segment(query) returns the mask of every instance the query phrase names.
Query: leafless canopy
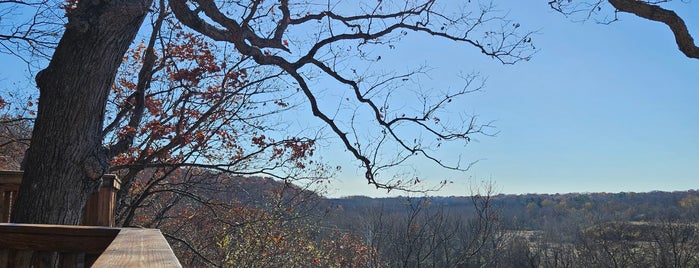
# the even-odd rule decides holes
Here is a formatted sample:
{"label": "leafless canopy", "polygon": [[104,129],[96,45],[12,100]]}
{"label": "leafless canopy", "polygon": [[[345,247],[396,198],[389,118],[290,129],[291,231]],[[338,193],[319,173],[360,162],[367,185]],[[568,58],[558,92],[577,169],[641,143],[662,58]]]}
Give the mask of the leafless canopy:
{"label": "leafless canopy", "polygon": [[30,64],[33,57],[50,58],[51,53],[53,48],[57,45],[60,35],[63,30],[63,13],[60,5],[65,4],[61,1],[41,0],[0,0],[0,53],[15,55]]}
{"label": "leafless canopy", "polygon": [[[480,88],[473,78],[466,79],[468,85],[454,92],[447,92],[438,97],[424,98],[421,107],[388,112],[389,92],[382,95],[375,91],[387,84],[408,80],[419,71],[401,75],[381,75],[372,83],[355,69],[347,67],[347,60],[379,61],[381,56],[369,56],[376,47],[392,48],[397,40],[412,32],[465,44],[505,64],[528,60],[533,52],[530,33],[519,33],[519,24],[508,21],[490,5],[466,4],[462,6],[452,6],[456,3],[435,3],[441,1],[308,1],[301,3],[291,3],[287,0],[275,1],[256,1],[172,0],[168,3],[178,20],[192,29],[214,40],[232,43],[239,53],[253,58],[257,64],[281,69],[295,86],[305,95],[314,116],[324,122],[341,141],[344,146],[363,166],[368,183],[387,189],[399,187],[396,183],[383,183],[374,179],[379,170],[398,165],[410,158],[422,156],[448,169],[463,170],[468,169],[458,163],[451,164],[435,156],[432,149],[443,142],[456,141],[468,143],[472,134],[481,133],[488,124],[480,125],[471,117],[458,124],[447,125],[436,116],[454,98]],[[336,118],[318,97],[322,89],[316,88],[312,79],[325,79],[333,82],[355,102],[365,117],[357,120],[353,115],[351,121],[373,122],[380,128],[381,134],[374,138],[372,147],[360,142],[354,124],[347,125]],[[387,143],[400,148],[399,156],[387,161],[379,161],[379,147],[388,147]],[[385,91],[395,91],[395,87]]]}

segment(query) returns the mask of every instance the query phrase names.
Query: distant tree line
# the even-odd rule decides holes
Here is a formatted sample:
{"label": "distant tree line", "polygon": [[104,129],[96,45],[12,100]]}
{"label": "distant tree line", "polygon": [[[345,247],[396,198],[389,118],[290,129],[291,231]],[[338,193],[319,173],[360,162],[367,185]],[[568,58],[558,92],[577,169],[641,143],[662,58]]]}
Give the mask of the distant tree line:
{"label": "distant tree line", "polygon": [[699,193],[694,190],[677,192],[560,194],[492,195],[468,197],[396,198],[373,199],[365,197],[353,197],[329,200],[338,214],[334,222],[351,230],[357,235],[365,234],[365,241],[376,249],[380,265],[362,267],[592,267],[699,267],[699,232],[697,220],[699,205]]}

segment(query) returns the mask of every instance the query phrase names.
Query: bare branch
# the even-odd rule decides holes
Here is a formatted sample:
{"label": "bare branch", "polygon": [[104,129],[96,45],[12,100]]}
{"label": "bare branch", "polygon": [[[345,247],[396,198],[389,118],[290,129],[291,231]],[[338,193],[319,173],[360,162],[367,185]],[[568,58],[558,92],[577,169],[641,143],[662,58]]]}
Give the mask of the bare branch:
{"label": "bare branch", "polygon": [[[620,12],[632,14],[645,19],[662,23],[668,26],[674,35],[676,43],[680,51],[690,58],[699,59],[699,47],[695,44],[693,36],[690,33],[685,22],[676,12],[662,7],[657,4],[669,2],[671,0],[658,0],[654,1],[640,0],[580,0],[576,1],[564,0],[551,0],[548,3],[551,8],[567,16],[572,16],[580,13],[585,14],[582,19],[583,21],[588,20],[601,15],[602,19],[594,18],[598,23],[607,24],[618,21],[618,13]],[[607,2],[613,7],[613,13],[609,15],[610,9],[604,7]],[[607,11],[606,15],[602,15],[604,11]]]}
{"label": "bare branch", "polygon": [[[365,55],[361,48],[368,45],[390,45],[410,32],[422,33],[437,38],[460,42],[475,48],[485,55],[507,64],[529,59],[534,50],[531,40],[531,32],[522,34],[518,33],[520,25],[507,20],[495,12],[492,4],[473,7],[476,11],[461,12],[455,15],[448,15],[438,11],[434,0],[423,3],[406,3],[404,7],[382,9],[387,6],[380,4],[369,4],[372,11],[364,11],[355,15],[345,15],[333,10],[334,4],[328,3],[319,10],[303,9],[298,11],[286,1],[275,2],[269,10],[257,2],[244,6],[242,15],[234,16],[239,10],[216,4],[213,0],[172,0],[170,5],[175,16],[186,26],[212,39],[232,43],[238,52],[255,60],[260,65],[280,68],[293,79],[308,101],[313,115],[325,123],[340,140],[345,148],[366,169],[365,176],[369,184],[388,189],[401,188],[397,185],[379,182],[374,178],[378,170],[396,166],[417,155],[424,157],[443,167],[456,170],[467,169],[458,165],[449,165],[428,151],[426,147],[399,133],[399,128],[405,125],[417,126],[438,141],[470,141],[470,135],[481,133],[485,126],[478,126],[472,118],[461,128],[452,129],[441,123],[436,115],[453,99],[478,89],[469,89],[446,94],[433,103],[425,100],[423,112],[417,116],[397,116],[389,119],[386,110],[369,95],[374,89],[404,78],[403,76],[396,76],[364,89],[361,77],[350,79],[337,67],[337,60],[343,55],[333,47],[343,44],[355,44],[361,57]],[[322,74],[349,88],[354,100],[371,111],[370,121],[375,122],[384,134],[383,138],[369,150],[363,149],[357,135],[344,128],[332,117],[322,110],[318,96],[310,86],[304,70],[310,67],[319,69]],[[309,47],[294,48],[293,54],[286,37],[297,27],[313,27],[319,29]],[[378,152],[389,141],[398,144],[405,153],[399,152],[394,160],[384,164],[378,157]],[[278,7],[282,14],[271,12]],[[324,56],[331,56],[326,64]],[[484,26],[497,29],[483,30]],[[290,54],[278,54],[279,50]]]}
{"label": "bare branch", "polygon": [[624,12],[630,13],[649,20],[660,22],[667,25],[672,31],[679,49],[681,51],[688,57],[691,58],[699,59],[699,50],[683,19],[677,15],[674,11],[665,9],[659,6],[647,3],[645,1],[629,0],[607,0],[618,10]]}

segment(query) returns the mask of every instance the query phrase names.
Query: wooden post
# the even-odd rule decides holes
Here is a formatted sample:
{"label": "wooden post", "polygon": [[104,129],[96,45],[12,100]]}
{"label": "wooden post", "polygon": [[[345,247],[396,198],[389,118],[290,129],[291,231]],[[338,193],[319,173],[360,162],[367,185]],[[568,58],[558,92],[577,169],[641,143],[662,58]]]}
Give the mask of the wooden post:
{"label": "wooden post", "polygon": [[16,199],[22,179],[23,171],[12,171],[0,170],[0,223],[6,223],[10,222],[10,217],[12,212],[12,208]]}
{"label": "wooden post", "polygon": [[[102,179],[102,183],[98,191],[90,196],[87,201],[83,218],[83,225],[100,226],[115,227],[115,222],[114,214],[116,199],[116,194],[120,187],[121,182],[115,174],[105,174]],[[0,170],[0,223],[9,223],[12,211],[22,179],[23,171],[12,171]]]}
{"label": "wooden post", "polygon": [[121,182],[115,174],[105,174],[102,178],[102,183],[98,191],[90,195],[87,201],[83,218],[83,225],[88,226],[100,226],[115,227],[115,221],[114,212],[116,204],[116,194],[120,187]]}

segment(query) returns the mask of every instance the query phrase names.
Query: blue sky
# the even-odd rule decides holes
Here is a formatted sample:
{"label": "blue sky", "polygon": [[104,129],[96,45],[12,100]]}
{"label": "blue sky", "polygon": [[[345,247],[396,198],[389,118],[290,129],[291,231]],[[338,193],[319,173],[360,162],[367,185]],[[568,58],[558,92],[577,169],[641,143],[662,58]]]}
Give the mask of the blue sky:
{"label": "blue sky", "polygon": [[[471,94],[458,104],[459,112],[477,114],[484,121],[494,120],[499,134],[495,137],[477,137],[477,142],[445,152],[442,158],[453,158],[461,155],[465,161],[480,161],[467,173],[448,172],[429,165],[415,164],[414,169],[430,184],[446,178],[455,182],[431,195],[468,195],[469,186],[482,180],[495,182],[498,191],[504,193],[606,192],[698,189],[699,178],[699,104],[699,60],[688,59],[678,51],[670,31],[664,25],[621,13],[621,21],[608,25],[574,22],[550,10],[543,1],[534,5],[520,1],[502,1],[499,8],[509,12],[509,17],[528,29],[539,29],[534,39],[539,50],[532,60],[514,65],[503,65],[480,54],[475,49],[447,41],[435,41],[427,36],[410,35],[389,53],[382,54],[383,64],[394,67],[428,65],[433,68],[429,78],[421,80],[423,86],[429,88],[446,88],[458,86],[457,76],[461,73],[477,72],[488,81],[485,90]],[[386,192],[366,185],[362,172],[347,153],[337,153],[341,148],[330,146],[318,152],[325,159],[344,167],[330,187],[327,196],[367,195],[384,197]],[[5,84],[23,80],[28,73],[10,58],[0,54],[0,83]],[[696,3],[680,3],[669,6],[684,18],[691,32],[699,37],[699,9]]]}
{"label": "blue sky", "polygon": [[[528,3],[501,4],[500,9],[509,10],[510,18],[531,29],[539,29],[534,41],[539,50],[531,61],[505,66],[480,55],[474,50],[449,42],[425,41],[426,36],[413,36],[398,48],[397,53],[382,57],[388,61],[406,65],[426,63],[435,68],[426,86],[448,87],[457,73],[476,71],[487,78],[486,90],[468,96],[463,105],[465,112],[479,115],[482,120],[494,120],[499,134],[495,137],[479,137],[479,141],[457,150],[466,159],[481,160],[466,174],[429,168],[420,169],[421,176],[432,180],[451,179],[455,182],[432,195],[467,195],[469,186],[482,180],[495,182],[497,190],[503,193],[539,193],[649,191],[656,190],[673,191],[699,188],[699,60],[686,58],[678,49],[667,26],[620,13],[621,21],[608,25],[574,22],[548,9],[544,1],[535,6]],[[328,194],[332,196],[355,195],[383,196],[385,191],[371,189],[361,180],[361,173],[348,167]],[[670,5],[683,17],[694,36],[699,36],[699,9],[695,3]]]}

